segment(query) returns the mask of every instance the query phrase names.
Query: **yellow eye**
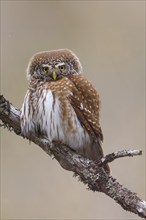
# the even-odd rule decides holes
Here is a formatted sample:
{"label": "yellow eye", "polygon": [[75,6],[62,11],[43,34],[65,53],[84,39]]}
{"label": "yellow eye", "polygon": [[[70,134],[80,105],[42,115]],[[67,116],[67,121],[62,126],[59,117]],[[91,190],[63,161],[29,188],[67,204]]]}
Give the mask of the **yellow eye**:
{"label": "yellow eye", "polygon": [[43,66],[42,69],[43,72],[46,73],[49,71],[49,67],[47,66]]}
{"label": "yellow eye", "polygon": [[65,69],[65,65],[61,65],[60,67],[59,65],[59,69],[62,71],[66,70]]}

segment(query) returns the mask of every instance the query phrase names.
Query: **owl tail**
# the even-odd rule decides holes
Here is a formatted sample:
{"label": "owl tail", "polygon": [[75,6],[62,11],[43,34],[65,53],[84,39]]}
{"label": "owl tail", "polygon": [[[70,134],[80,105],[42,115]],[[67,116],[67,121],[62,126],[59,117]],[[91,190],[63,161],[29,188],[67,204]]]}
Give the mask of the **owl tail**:
{"label": "owl tail", "polygon": [[[96,141],[98,142],[93,142],[91,146],[87,146],[83,149],[79,151],[81,152],[77,152],[79,153],[86,157],[87,158],[91,159],[92,160],[98,161],[99,160],[103,157],[104,157],[103,151],[101,145],[100,141]],[[110,169],[108,164],[105,164],[103,167],[107,174],[110,174]]]}

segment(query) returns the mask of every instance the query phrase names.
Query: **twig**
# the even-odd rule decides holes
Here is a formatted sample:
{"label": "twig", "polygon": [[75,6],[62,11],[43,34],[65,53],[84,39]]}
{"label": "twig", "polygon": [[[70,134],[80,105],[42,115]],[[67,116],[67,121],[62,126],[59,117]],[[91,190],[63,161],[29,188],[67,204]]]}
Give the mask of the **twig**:
{"label": "twig", "polygon": [[[78,176],[80,180],[84,183],[88,185],[89,189],[93,191],[98,191],[104,193],[113,199],[125,209],[125,210],[130,211],[145,219],[146,215],[146,202],[142,200],[133,192],[124,187],[120,184],[111,176],[107,175],[102,167],[106,163],[111,162],[115,159],[121,157],[139,155],[143,154],[141,150],[125,150],[116,152],[108,155],[100,161],[93,161],[83,157],[77,154],[68,147],[62,143],[56,142],[51,143],[46,139],[42,138],[42,139],[35,136],[31,136],[31,140],[39,146],[48,154],[53,156],[60,164],[64,168],[70,170],[74,172],[75,176]],[[12,106],[3,96],[0,96],[0,119],[6,127],[11,128],[16,134],[21,136],[20,119],[20,111]]]}
{"label": "twig", "polygon": [[97,164],[100,166],[102,166],[115,160],[116,159],[124,157],[128,157],[126,156],[130,157],[140,155],[142,155],[142,150],[119,150],[121,151],[114,152],[110,154],[109,154],[102,158],[100,162]]}

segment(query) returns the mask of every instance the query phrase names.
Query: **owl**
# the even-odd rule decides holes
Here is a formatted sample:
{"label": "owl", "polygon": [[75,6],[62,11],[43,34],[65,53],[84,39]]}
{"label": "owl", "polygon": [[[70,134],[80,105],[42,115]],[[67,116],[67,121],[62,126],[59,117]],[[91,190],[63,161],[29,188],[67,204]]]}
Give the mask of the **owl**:
{"label": "owl", "polygon": [[[80,155],[93,160],[100,160],[103,156],[102,146],[103,136],[99,121],[100,102],[98,93],[90,81],[87,80],[83,74],[82,66],[77,56],[71,51],[67,49],[39,52],[32,57],[28,65],[27,72],[27,77],[29,81],[29,86],[22,106],[20,120],[22,133],[24,137],[30,138],[32,134],[45,137],[51,142],[54,141],[59,141],[65,144]],[[109,166],[106,164],[103,169],[108,173],[110,172]]]}

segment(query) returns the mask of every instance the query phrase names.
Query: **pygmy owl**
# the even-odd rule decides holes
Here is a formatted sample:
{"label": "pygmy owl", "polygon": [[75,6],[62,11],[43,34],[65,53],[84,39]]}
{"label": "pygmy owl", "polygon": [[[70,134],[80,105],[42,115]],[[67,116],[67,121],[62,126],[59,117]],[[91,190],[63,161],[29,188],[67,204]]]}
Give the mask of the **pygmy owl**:
{"label": "pygmy owl", "polygon": [[[79,154],[83,155],[85,157],[94,160],[98,160],[103,157],[103,151],[101,145],[103,140],[103,136],[99,121],[99,114],[100,102],[98,93],[91,83],[82,74],[82,67],[80,62],[76,55],[71,51],[67,49],[60,49],[62,50],[46,51],[35,54],[31,59],[28,65],[27,72],[27,77],[29,81],[29,87],[24,99],[24,102],[21,111],[21,120],[20,118],[22,134],[26,137],[29,138],[32,134],[44,136],[50,141],[61,141]],[[109,173],[109,166],[105,164],[104,168],[107,173]]]}

